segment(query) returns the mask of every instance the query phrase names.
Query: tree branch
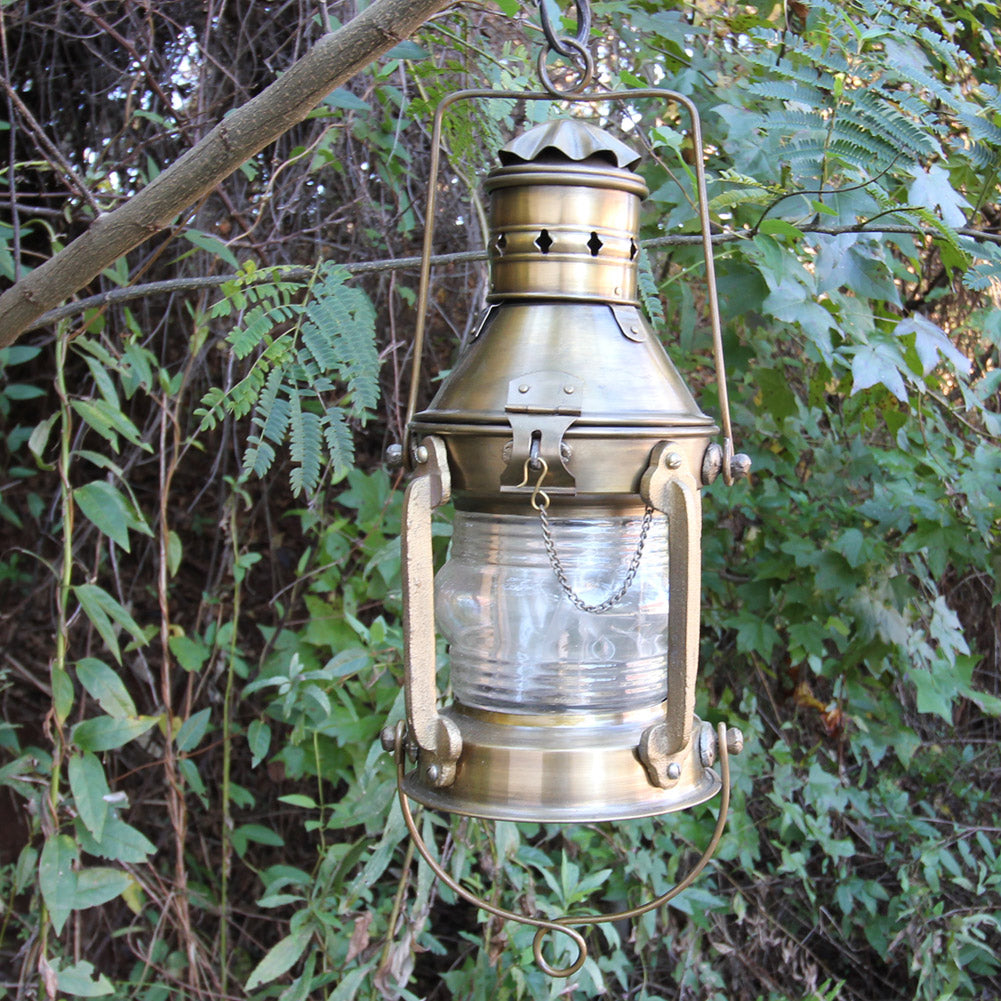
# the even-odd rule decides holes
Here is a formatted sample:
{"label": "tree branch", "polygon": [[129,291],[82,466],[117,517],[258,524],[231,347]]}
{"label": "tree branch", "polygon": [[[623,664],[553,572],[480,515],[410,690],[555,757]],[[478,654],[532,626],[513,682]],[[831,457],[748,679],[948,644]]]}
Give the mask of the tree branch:
{"label": "tree branch", "polygon": [[243,163],[303,119],[327,94],[410,34],[435,13],[447,6],[452,0],[376,0],[366,10],[336,32],[323,36],[313,48],[264,91],[225,117],[206,136],[142,190],[114,211],[98,216],[86,232],[0,295],[0,349],[10,344],[40,316],[92,280],[117,259],[164,228],[178,214],[204,196]]}
{"label": "tree branch", "polygon": [[[153,295],[218,287],[240,276],[234,274],[171,279],[114,289],[54,308],[30,321],[23,332],[49,325],[91,309],[131,301]],[[940,231],[930,228],[898,225],[874,226],[862,223],[852,226],[828,227],[803,227],[804,234],[838,235],[846,233],[903,234],[940,238]],[[341,264],[352,275],[420,267],[420,256],[407,257]],[[641,241],[644,249],[671,246],[701,245],[701,235],[673,234]],[[431,256],[434,266],[483,261],[487,259],[487,251],[465,251]],[[712,234],[713,245],[719,245],[749,239],[752,231],[731,231]],[[1001,245],[1001,234],[968,228],[956,231],[961,235]],[[307,281],[313,272],[310,267],[289,267],[282,270],[282,279],[292,281]]]}

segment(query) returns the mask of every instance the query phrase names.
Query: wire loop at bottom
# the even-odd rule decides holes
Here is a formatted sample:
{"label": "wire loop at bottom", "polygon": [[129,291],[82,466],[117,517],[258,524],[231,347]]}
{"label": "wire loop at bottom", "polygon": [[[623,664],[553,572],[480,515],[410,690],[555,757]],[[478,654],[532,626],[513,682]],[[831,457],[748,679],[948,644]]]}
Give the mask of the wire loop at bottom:
{"label": "wire loop at bottom", "polygon": [[[550,920],[522,915],[493,905],[460,885],[431,854],[416,826],[403,785],[406,758],[405,723],[400,720],[395,729],[395,755],[398,797],[403,817],[409,833],[420,854],[439,880],[468,902],[500,918],[532,926],[537,929],[533,943],[533,953],[537,964],[544,973],[555,978],[568,978],[580,970],[587,958],[588,951],[584,936],[571,925],[588,926],[634,918],[664,905],[691,885],[709,862],[717,847],[725,828],[729,808],[730,788],[729,754],[726,739],[726,724],[718,723],[717,738],[721,777],[720,806],[712,838],[696,864],[674,887],[658,897],[633,909],[613,913],[563,917]],[[579,949],[575,961],[566,967],[552,967],[542,955],[542,943],[547,932],[558,932],[571,938]]]}

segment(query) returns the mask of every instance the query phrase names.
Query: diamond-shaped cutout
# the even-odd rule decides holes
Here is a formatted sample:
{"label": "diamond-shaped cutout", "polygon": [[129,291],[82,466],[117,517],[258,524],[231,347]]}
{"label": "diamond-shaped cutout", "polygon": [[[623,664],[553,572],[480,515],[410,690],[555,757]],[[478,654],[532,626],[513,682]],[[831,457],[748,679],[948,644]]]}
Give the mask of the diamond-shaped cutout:
{"label": "diamond-shaped cutout", "polygon": [[503,255],[505,251],[507,242],[506,235],[502,233],[497,238],[495,242],[495,246],[499,254]]}
{"label": "diamond-shaped cutout", "polygon": [[633,260],[636,256],[638,252],[638,248],[634,240],[630,239],[630,260]]}
{"label": "diamond-shaped cutout", "polygon": [[538,247],[542,254],[548,254],[550,249],[554,242],[546,229],[542,229],[539,235],[535,241],[535,245]]}
{"label": "diamond-shaped cutout", "polygon": [[598,255],[603,243],[596,232],[592,231],[587,245],[590,250],[591,256],[596,257]]}

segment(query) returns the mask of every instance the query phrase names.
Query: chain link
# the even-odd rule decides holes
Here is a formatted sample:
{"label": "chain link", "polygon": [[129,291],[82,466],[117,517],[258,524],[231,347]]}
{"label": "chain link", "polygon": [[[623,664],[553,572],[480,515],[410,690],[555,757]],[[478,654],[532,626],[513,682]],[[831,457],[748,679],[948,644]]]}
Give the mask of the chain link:
{"label": "chain link", "polygon": [[572,42],[576,42],[578,46],[587,47],[590,39],[591,21],[591,12],[588,0],[575,0],[578,27],[575,37],[571,40],[559,34],[551,21],[550,0],[539,0],[540,14],[541,23],[550,49],[565,58],[576,58],[578,53],[573,50]]}
{"label": "chain link", "polygon": [[[577,31],[574,37],[561,35],[551,19],[554,12],[559,18],[559,9],[553,0],[537,0],[540,12],[540,18],[548,48],[540,51],[537,64],[540,79],[547,92],[557,98],[579,94],[591,83],[594,71],[594,62],[590,47],[591,15],[589,0],[575,0],[577,19]],[[550,77],[546,64],[548,52],[558,54],[570,63],[577,75],[576,79],[571,78],[560,85],[555,84]]]}
{"label": "chain link", "polygon": [[637,574],[653,516],[653,508],[648,505],[645,510],[638,543],[622,582],[616,591],[599,603],[587,604],[574,590],[568,579],[565,569],[556,550],[547,511],[548,505],[548,496],[545,503],[536,505],[539,512],[544,543],[550,563],[557,580],[566,596],[576,608],[587,613],[602,613],[614,607],[626,594],[632,585]]}

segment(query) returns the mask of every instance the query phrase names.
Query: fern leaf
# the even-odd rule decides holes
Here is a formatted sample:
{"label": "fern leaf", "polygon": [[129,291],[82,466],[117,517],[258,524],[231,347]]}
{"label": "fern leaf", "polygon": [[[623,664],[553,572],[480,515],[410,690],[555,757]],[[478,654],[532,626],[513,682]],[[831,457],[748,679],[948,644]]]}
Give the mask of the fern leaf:
{"label": "fern leaf", "polygon": [[262,437],[277,445],[283,442],[289,424],[290,416],[290,406],[288,400],[279,397],[279,393],[284,381],[284,371],[276,367],[269,374],[263,389],[258,398],[255,410],[254,422],[261,430]]}
{"label": "fern leaf", "polygon": [[379,377],[380,361],[375,339],[375,312],[366,295],[358,289],[350,289],[351,309],[354,321],[339,330],[338,342],[343,359],[341,366],[342,376],[350,388],[354,415],[364,418],[377,406],[380,395]]}
{"label": "fern leaf", "polygon": [[937,144],[917,125],[879,97],[867,91],[860,91],[854,95],[853,106],[859,113],[857,123],[896,146],[923,155],[932,155],[938,152]]}
{"label": "fern leaf", "polygon": [[798,81],[782,80],[760,80],[751,82],[745,85],[745,89],[755,95],[766,98],[801,104],[807,107],[820,107],[826,103],[827,97],[819,88]]}
{"label": "fern leaf", "polygon": [[233,329],[226,338],[231,347],[234,355],[239,359],[243,359],[257,349],[274,326],[270,313],[264,306],[258,304],[253,307],[245,314],[243,324]]}
{"label": "fern leaf", "polygon": [[650,320],[656,325],[664,326],[666,322],[663,306],[647,252],[641,247],[638,257],[637,279],[642,305]]}
{"label": "fern leaf", "polygon": [[265,476],[273,464],[275,457],[275,449],[270,443],[262,441],[260,437],[251,435],[248,439],[247,447],[244,453],[243,462],[243,469],[245,473],[252,473],[259,478]]}
{"label": "fern leaf", "polygon": [[335,371],[338,365],[338,360],[330,333],[330,328],[313,320],[314,315],[319,311],[313,303],[308,311],[311,322],[304,323],[302,329],[302,340],[310,355],[315,362],[320,372],[328,372]]}
{"label": "fern leaf", "polygon": [[351,468],[354,462],[354,446],[353,437],[342,409],[338,407],[330,407],[325,412],[323,419],[323,434],[328,454],[333,465],[335,481],[341,479]]}
{"label": "fern leaf", "polygon": [[225,413],[226,392],[218,387],[212,387],[202,397],[201,404],[194,412],[195,418],[200,416],[201,420],[196,433],[214,429]]}
{"label": "fern leaf", "polygon": [[299,393],[292,393],[290,412],[290,452],[293,464],[290,476],[290,485],[294,494],[311,493],[315,488],[319,480],[322,456],[322,437],[321,418],[310,411],[302,409]]}

